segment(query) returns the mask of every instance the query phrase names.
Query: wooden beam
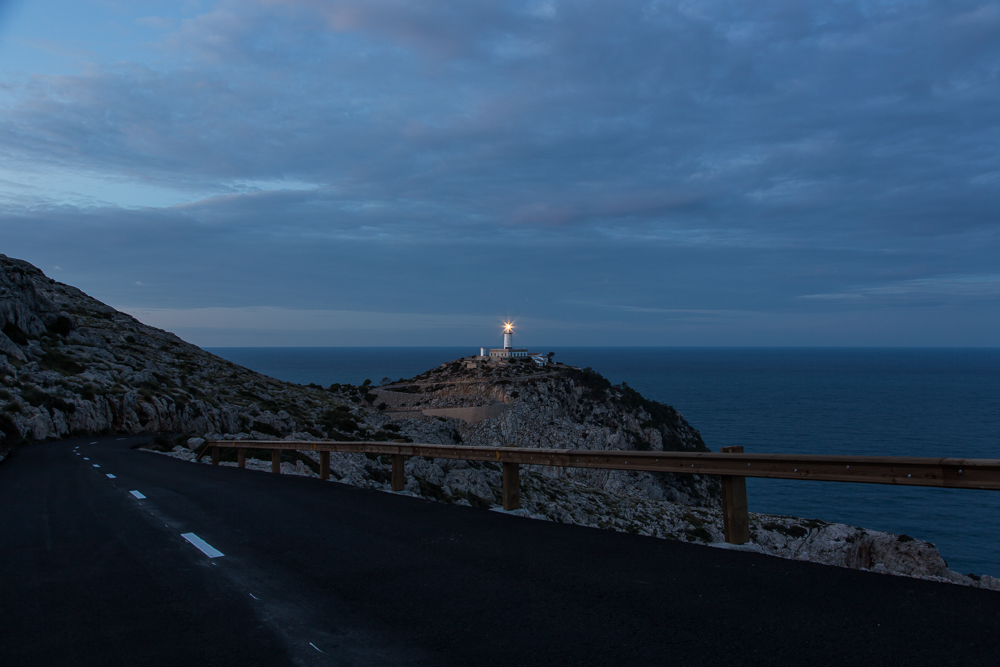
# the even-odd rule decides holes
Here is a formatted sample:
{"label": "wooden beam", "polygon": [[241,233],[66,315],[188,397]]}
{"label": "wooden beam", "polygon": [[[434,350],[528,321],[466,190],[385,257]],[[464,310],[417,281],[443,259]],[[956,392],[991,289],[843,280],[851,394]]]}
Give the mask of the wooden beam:
{"label": "wooden beam", "polygon": [[329,479],[330,473],[330,451],[320,451],[320,475],[321,479],[325,480]]}
{"label": "wooden beam", "polygon": [[281,470],[281,463],[280,458],[282,450],[277,448],[272,448],[271,455],[271,463],[272,473],[280,474]]}
{"label": "wooden beam", "polygon": [[575,450],[528,448],[490,448],[461,445],[440,445],[380,442],[284,441],[232,441],[212,440],[210,446],[288,450],[349,452],[412,456],[554,466],[748,477],[904,485],[973,489],[1000,490],[1000,459],[976,459],[909,457],[884,457],[686,452],[625,451],[619,450]]}
{"label": "wooden beam", "polygon": [[246,448],[238,448],[238,468],[246,468]]}
{"label": "wooden beam", "polygon": [[[750,541],[748,507],[746,489],[746,480],[744,476],[722,475],[722,507],[725,542],[732,544],[744,544]],[[743,446],[730,446],[721,448],[722,453],[743,453]]]}
{"label": "wooden beam", "polygon": [[219,446],[212,447],[212,465],[219,466],[220,460],[221,450]]}
{"label": "wooden beam", "polygon": [[392,491],[399,492],[403,490],[405,486],[405,458],[403,455],[395,454],[392,457],[391,484]]}
{"label": "wooden beam", "polygon": [[519,465],[516,463],[504,462],[502,465],[502,482],[503,508],[508,511],[520,508],[519,489]]}

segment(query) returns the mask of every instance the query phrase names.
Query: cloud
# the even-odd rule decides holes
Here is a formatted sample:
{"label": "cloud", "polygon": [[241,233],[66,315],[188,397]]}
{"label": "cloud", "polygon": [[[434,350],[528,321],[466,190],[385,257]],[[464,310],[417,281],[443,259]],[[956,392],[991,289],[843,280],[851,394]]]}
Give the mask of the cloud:
{"label": "cloud", "polygon": [[217,307],[186,309],[151,308],[120,306],[119,309],[153,326],[169,329],[180,328],[217,328],[259,330],[286,330],[301,331],[395,329],[401,331],[448,328],[488,327],[496,323],[496,317],[457,315],[429,315],[425,313],[389,313],[368,311],[278,308],[274,307]]}
{"label": "cloud", "polygon": [[1000,295],[1000,275],[939,275],[891,282],[886,284],[856,288],[848,292],[812,294],[798,297],[802,299],[829,301],[865,301],[882,304],[921,303],[944,303],[955,304],[965,302],[995,302]]}
{"label": "cloud", "polygon": [[871,308],[890,299],[919,303],[989,299],[992,287],[946,276],[995,276],[1000,270],[1000,135],[1000,12],[994,2],[929,3],[913,5],[769,1],[739,6],[727,2],[423,3],[401,1],[223,0],[187,17],[134,16],[136,24],[163,32],[131,59],[88,54],[90,65],[77,71],[6,79],[0,91],[0,220],[9,246],[59,265],[119,303],[134,302],[129,279],[82,269],[71,253],[117,258],[108,271],[144,275],[143,304],[185,298],[188,306],[274,306],[292,300],[296,307],[363,312],[373,302],[398,313],[524,308],[529,315],[579,323],[586,303],[619,304],[602,312],[628,327],[690,313],[816,313]]}

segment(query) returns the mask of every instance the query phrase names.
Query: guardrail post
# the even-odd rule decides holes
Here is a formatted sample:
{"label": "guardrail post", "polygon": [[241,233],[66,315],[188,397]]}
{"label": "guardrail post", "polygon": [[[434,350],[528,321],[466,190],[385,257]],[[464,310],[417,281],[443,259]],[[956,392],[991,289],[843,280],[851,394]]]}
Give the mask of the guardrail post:
{"label": "guardrail post", "polygon": [[216,446],[212,448],[212,465],[219,465],[220,461],[220,448]]}
{"label": "guardrail post", "polygon": [[505,462],[502,465],[502,483],[503,505],[504,510],[508,511],[520,508],[519,491],[519,464],[515,463]]}
{"label": "guardrail post", "polygon": [[392,456],[391,483],[391,489],[395,492],[399,492],[403,490],[405,485],[405,456],[396,454]]}
{"label": "guardrail post", "polygon": [[330,473],[330,451],[320,451],[320,476],[323,481],[329,479]]}
{"label": "guardrail post", "polygon": [[280,461],[281,449],[271,449],[272,469],[272,473],[280,474],[281,470],[280,465]]}
{"label": "guardrail post", "polygon": [[[746,478],[741,476],[722,475],[722,505],[725,542],[732,544],[745,544],[750,540],[748,508],[746,488]],[[743,446],[730,446],[721,448],[721,453],[743,453]]]}
{"label": "guardrail post", "polygon": [[246,448],[238,448],[238,468],[246,468]]}

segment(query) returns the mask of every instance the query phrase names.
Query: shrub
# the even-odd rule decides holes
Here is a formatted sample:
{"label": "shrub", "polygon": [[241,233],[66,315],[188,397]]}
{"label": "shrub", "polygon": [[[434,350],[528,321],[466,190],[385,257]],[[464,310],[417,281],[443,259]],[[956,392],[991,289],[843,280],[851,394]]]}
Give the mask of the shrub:
{"label": "shrub", "polygon": [[28,342],[28,336],[16,325],[12,322],[7,322],[3,328],[3,333],[15,343],[19,345],[26,345]]}
{"label": "shrub", "polygon": [[0,442],[7,445],[18,444],[23,444],[27,440],[22,438],[19,430],[13,421],[6,414],[0,414],[0,432],[4,433],[0,437]]}
{"label": "shrub", "polygon": [[48,332],[61,336],[67,336],[75,327],[75,323],[68,317],[64,315],[60,315],[48,328]]}
{"label": "shrub", "polygon": [[47,350],[39,362],[39,367],[45,370],[51,370],[64,375],[76,375],[84,371],[85,367],[68,356],[56,350]]}
{"label": "shrub", "polygon": [[157,433],[148,448],[158,451],[167,452],[172,451],[175,445],[173,440],[169,435],[162,433]]}
{"label": "shrub", "polygon": [[324,413],[321,418],[321,424],[329,431],[337,430],[346,433],[352,433],[358,431],[358,426],[346,406],[341,405]]}
{"label": "shrub", "polygon": [[30,386],[22,388],[21,393],[21,397],[31,405],[41,408],[42,407],[47,408],[50,412],[54,409],[58,409],[65,413],[72,414],[76,409],[76,405],[67,402],[61,398],[52,395],[39,389]]}
{"label": "shrub", "polygon": [[281,437],[282,435],[280,431],[272,425],[258,421],[254,421],[251,427],[251,429],[265,434],[277,437]]}

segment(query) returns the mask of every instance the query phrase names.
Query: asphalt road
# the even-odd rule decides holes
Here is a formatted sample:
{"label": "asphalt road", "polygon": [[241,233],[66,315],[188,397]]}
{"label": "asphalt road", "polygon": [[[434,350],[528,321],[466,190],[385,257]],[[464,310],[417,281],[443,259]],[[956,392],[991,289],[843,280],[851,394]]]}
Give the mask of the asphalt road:
{"label": "asphalt road", "polygon": [[297,477],[194,464],[129,448],[142,439],[110,437],[38,444],[16,450],[0,467],[0,665],[318,665],[335,664],[502,665],[734,664],[997,665],[1000,661],[1000,594],[996,593],[528,519]]}

